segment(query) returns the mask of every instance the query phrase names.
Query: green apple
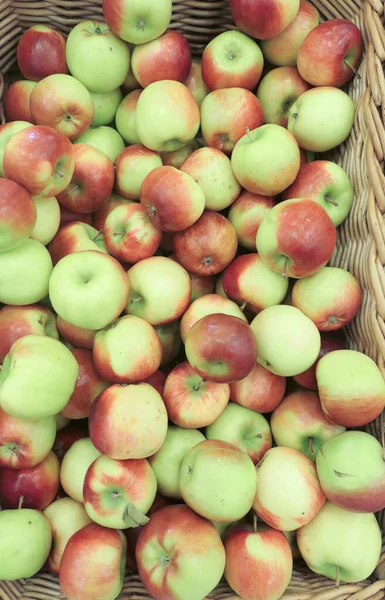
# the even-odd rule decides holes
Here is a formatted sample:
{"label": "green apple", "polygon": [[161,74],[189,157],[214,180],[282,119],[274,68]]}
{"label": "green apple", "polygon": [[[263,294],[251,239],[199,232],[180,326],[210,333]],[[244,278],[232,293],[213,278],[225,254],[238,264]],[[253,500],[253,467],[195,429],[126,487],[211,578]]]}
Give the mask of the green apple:
{"label": "green apple", "polygon": [[61,216],[60,211],[60,205],[55,197],[50,197],[36,196],[32,198],[36,208],[37,218],[35,226],[30,237],[35,240],[46,246],[54,237],[59,229]]}
{"label": "green apple", "polygon": [[172,13],[172,0],[133,0],[116,3],[116,0],[104,0],[103,5],[103,11],[105,19],[113,31],[122,39],[132,44],[142,44],[154,40],[164,33],[170,24]]}
{"label": "green apple", "polygon": [[66,346],[59,341],[47,336],[33,335],[26,335],[15,342],[5,359],[0,372],[0,405],[4,411],[13,416],[26,419],[40,419],[59,413],[67,404],[74,390],[79,371],[79,366],[74,356]]}
{"label": "green apple", "polygon": [[140,144],[141,142],[137,132],[136,119],[136,111],[139,98],[142,92],[142,89],[136,89],[123,98],[116,112],[115,121],[116,128],[119,133],[127,144]]}
{"label": "green apple", "polygon": [[124,197],[128,199],[139,201],[143,182],[148,174],[158,167],[162,167],[162,160],[159,154],[140,145],[133,144],[124,149],[117,158],[115,167],[115,174],[116,178],[115,187],[116,191]]}
{"label": "green apple", "polygon": [[0,302],[12,305],[27,305],[41,301],[47,295],[50,277],[52,272],[52,262],[48,250],[39,242],[28,238],[23,244],[10,251],[0,253]]}
{"label": "green apple", "polygon": [[376,567],[381,552],[382,542],[381,530],[373,513],[359,513],[348,511],[327,502],[311,522],[300,529],[297,533],[297,541],[302,557],[311,570],[327,577],[344,583],[357,582],[364,580],[370,576]]}
{"label": "green apple", "polygon": [[51,550],[52,537],[50,521],[40,511],[28,509],[20,509],[18,510],[4,510],[0,512],[0,554],[2,558],[0,564],[0,581],[9,581],[32,577],[42,568]]}
{"label": "green apple", "polygon": [[258,87],[257,96],[262,106],[265,123],[274,123],[287,128],[289,110],[299,96],[311,87],[300,75],[295,66],[283,66],[270,70],[263,78]]}
{"label": "green apple", "polygon": [[66,44],[66,59],[70,73],[87,87],[91,92],[110,92],[117,89],[124,82],[130,67],[130,51],[126,43],[117,37],[104,22],[86,20],[79,23],[70,31]]}
{"label": "green apple", "polygon": [[75,442],[65,454],[62,463],[60,473],[60,482],[66,494],[78,502],[83,503],[83,487],[86,474],[90,466],[101,454],[92,443],[90,438],[83,438]]}
{"label": "green apple", "polygon": [[97,127],[87,129],[83,134],[76,139],[76,143],[87,144],[103,152],[114,162],[118,155],[123,151],[125,147],[123,139],[117,131],[111,127],[102,125]]}
{"label": "green apple", "polygon": [[180,490],[180,471],[183,460],[188,451],[199,443],[205,440],[204,435],[196,429],[187,429],[170,425],[167,432],[166,438],[162,446],[154,455],[148,459],[156,476],[158,484],[158,492],[165,496],[172,498],[182,498]]}
{"label": "green apple", "polygon": [[108,92],[90,92],[94,107],[94,116],[90,127],[96,127],[104,125],[110,125],[113,121],[117,110],[123,96],[120,86],[118,88]]}
{"label": "green apple", "polygon": [[3,168],[3,158],[5,147],[12,135],[28,127],[32,126],[33,124],[25,121],[19,120],[6,123],[0,126],[0,177],[6,177]]}

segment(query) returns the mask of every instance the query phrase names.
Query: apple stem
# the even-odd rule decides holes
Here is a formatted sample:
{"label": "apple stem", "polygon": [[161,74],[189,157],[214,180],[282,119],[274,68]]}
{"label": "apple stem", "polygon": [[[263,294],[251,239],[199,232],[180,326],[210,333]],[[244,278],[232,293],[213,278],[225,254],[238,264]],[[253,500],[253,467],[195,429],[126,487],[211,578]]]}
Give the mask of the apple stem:
{"label": "apple stem", "polygon": [[114,499],[119,498],[117,497],[122,497],[128,501],[129,501],[128,497],[126,495],[116,492],[114,492],[111,494],[111,498]]}
{"label": "apple stem", "polygon": [[311,455],[314,456],[315,454],[313,446],[313,438],[309,438],[309,450]]}
{"label": "apple stem", "polygon": [[244,302],[239,306],[241,307],[239,307],[242,312],[245,310],[247,303],[246,301]]}
{"label": "apple stem", "polygon": [[246,134],[249,138],[251,142],[255,142],[254,141],[251,135],[249,127],[247,127],[245,128]]}
{"label": "apple stem", "polygon": [[24,496],[20,496],[18,505],[18,509],[19,511],[22,507],[24,499]]}
{"label": "apple stem", "polygon": [[324,198],[325,200],[326,201],[333,205],[333,206],[338,207],[338,203],[332,200],[331,199],[327,193]]}
{"label": "apple stem", "polygon": [[115,232],[113,235],[114,237],[123,236],[125,235],[125,232],[123,231],[121,232]]}
{"label": "apple stem", "polygon": [[193,386],[193,391],[196,392],[198,392],[201,388],[202,384],[204,384],[204,381],[202,377],[199,382],[195,384],[194,388]]}
{"label": "apple stem", "polygon": [[283,272],[282,273],[282,277],[286,279],[288,279],[287,272],[286,273],[287,263],[287,258],[286,258]]}
{"label": "apple stem", "polygon": [[99,231],[98,232],[94,238],[93,237],[92,241],[95,242],[97,241],[99,237],[103,235],[103,229]]}
{"label": "apple stem", "polygon": [[143,300],[143,297],[139,296],[139,297],[132,299],[129,300],[130,305],[131,304],[135,303],[140,302]]}
{"label": "apple stem", "polygon": [[361,80],[361,76],[358,72],[358,71],[349,61],[345,59],[344,62],[353,72],[358,79]]}
{"label": "apple stem", "polygon": [[258,527],[258,518],[256,514],[254,514],[253,519],[253,529],[255,533],[257,533]]}
{"label": "apple stem", "polygon": [[340,576],[339,567],[340,566],[336,565],[336,587],[339,587],[340,585]]}

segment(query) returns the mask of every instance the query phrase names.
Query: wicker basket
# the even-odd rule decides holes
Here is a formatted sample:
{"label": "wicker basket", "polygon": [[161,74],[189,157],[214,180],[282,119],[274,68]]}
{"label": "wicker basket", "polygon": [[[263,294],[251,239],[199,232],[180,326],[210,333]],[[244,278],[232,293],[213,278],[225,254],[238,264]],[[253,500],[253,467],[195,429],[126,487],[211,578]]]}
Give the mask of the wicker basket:
{"label": "wicker basket", "polygon": [[[364,293],[364,301],[360,313],[348,330],[349,346],[370,355],[376,361],[385,377],[385,276],[383,266],[385,262],[385,227],[382,227],[385,208],[385,178],[383,173],[385,148],[385,80],[383,70],[385,55],[384,6],[381,0],[311,0],[325,18],[342,17],[351,19],[360,27],[364,37],[366,53],[357,76],[351,84],[349,92],[357,106],[354,129],[348,141],[334,153],[333,158],[346,169],[355,186],[356,196],[353,209],[348,219],[340,229],[337,247],[331,263],[349,270],[358,278]],[[0,0],[0,68],[4,75],[15,67],[17,43],[23,31],[34,23],[46,23],[65,33],[82,19],[103,19],[101,0]],[[171,28],[183,32],[189,41],[195,55],[199,55],[208,41],[221,32],[234,27],[229,10],[229,0],[173,0],[173,15]],[[376,573],[379,579],[336,587],[334,582],[301,568],[295,570],[291,583],[283,598],[289,600],[379,600],[385,598],[385,546]],[[0,600],[28,599],[49,600],[63,597],[56,577],[49,574],[40,574],[30,579],[13,582],[0,582]],[[137,575],[127,573],[120,598],[128,600],[151,600]],[[226,584],[222,584],[208,597],[213,600],[238,600],[238,596],[233,593]],[[385,427],[382,415],[367,430],[384,442]],[[10,75],[4,79],[0,72],[0,100]],[[378,517],[384,531],[383,513]],[[0,123],[4,117],[0,101]]]}

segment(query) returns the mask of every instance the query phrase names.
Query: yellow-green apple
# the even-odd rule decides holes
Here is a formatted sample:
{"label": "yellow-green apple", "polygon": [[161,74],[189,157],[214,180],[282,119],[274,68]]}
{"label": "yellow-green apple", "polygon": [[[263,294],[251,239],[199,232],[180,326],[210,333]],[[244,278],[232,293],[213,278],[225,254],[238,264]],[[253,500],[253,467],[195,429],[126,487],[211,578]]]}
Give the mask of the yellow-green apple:
{"label": "yellow-green apple", "polygon": [[48,126],[65,134],[68,138],[72,140],[78,137],[90,126],[94,113],[93,103],[88,89],[79,81],[70,75],[60,74],[55,74],[47,77],[38,82],[32,91],[30,99],[30,109],[34,122],[39,125]]}
{"label": "yellow-green apple", "polygon": [[68,35],[66,49],[66,58],[70,73],[86,86],[91,92],[109,92],[116,89],[124,82],[130,67],[130,51],[127,44],[112,32],[106,22],[85,20],[73,27]]}
{"label": "yellow-green apple", "polygon": [[340,87],[346,84],[356,73],[363,54],[363,39],[359,28],[351,20],[338,18],[329,20],[320,24],[309,32],[299,49],[297,60],[298,69],[304,79],[314,86],[329,86]]}
{"label": "yellow-green apple", "polygon": [[262,460],[256,467],[258,482],[253,508],[257,515],[273,528],[283,531],[289,531],[296,530],[308,523],[315,517],[326,501],[319,482],[315,465],[308,457],[295,449],[283,447],[276,447],[267,451]]}
{"label": "yellow-green apple", "polygon": [[109,385],[99,376],[94,363],[92,353],[89,349],[75,348],[71,350],[79,366],[79,374],[76,382],[74,391],[65,407],[61,412],[62,415],[70,419],[83,419],[89,416],[91,406],[98,394]]}
{"label": "yellow-green apple", "polygon": [[155,330],[160,340],[162,348],[162,356],[161,367],[167,365],[174,360],[174,358],[178,355],[182,342],[180,332],[180,322],[177,320],[168,324],[155,327]]}
{"label": "yellow-green apple", "polygon": [[123,98],[123,93],[120,87],[119,87],[108,92],[91,92],[91,96],[94,108],[94,116],[90,127],[97,127],[105,125],[110,125],[114,119],[118,108]]}
{"label": "yellow-green apple", "polygon": [[244,136],[246,128],[253,130],[259,127],[263,124],[264,120],[262,105],[256,96],[248,90],[240,87],[235,87],[215,90],[208,94],[201,104],[201,125],[202,135],[206,144],[211,147],[216,148],[227,154],[231,154],[237,142]]}
{"label": "yellow-green apple", "polygon": [[362,513],[367,512],[377,512],[385,508],[385,471],[382,446],[375,437],[362,431],[348,431],[326,442],[318,452],[316,461],[317,471],[323,491],[330,502],[344,509]]}
{"label": "yellow-green apple", "polygon": [[293,558],[290,545],[283,532],[268,528],[258,531],[257,527],[246,523],[233,526],[226,533],[224,543],[226,555],[226,566],[224,575],[229,585],[240,598],[247,598],[247,600],[275,600],[283,595],[290,583],[293,567]]}
{"label": "yellow-green apple", "polygon": [[194,224],[183,231],[177,232],[174,238],[174,250],[176,258],[181,265],[187,269],[191,273],[203,276],[209,276],[217,274],[222,271],[232,262],[236,255],[238,246],[238,240],[236,232],[233,226],[228,219],[218,212],[212,211],[205,211],[202,215]]}
{"label": "yellow-green apple", "polygon": [[170,372],[166,380],[162,397],[166,406],[169,420],[180,427],[188,429],[205,427],[217,419],[223,411],[228,403],[230,395],[229,385],[225,383],[217,383],[213,381],[203,379],[187,361],[179,364]]}
{"label": "yellow-green apple", "polygon": [[333,267],[324,267],[314,275],[296,281],[292,291],[292,304],[299,309],[312,320],[320,331],[331,331],[341,329],[353,320],[361,307],[362,295],[360,286],[356,278],[345,269]]}
{"label": "yellow-green apple", "polygon": [[53,269],[49,284],[49,296],[55,310],[60,317],[71,324],[84,329],[96,330],[101,329],[111,323],[120,315],[127,303],[129,288],[128,280],[125,271],[116,259],[98,251],[85,251],[66,255]]}
{"label": "yellow-green apple", "polygon": [[36,208],[30,194],[20,185],[10,180],[0,177],[0,252],[8,251],[18,247],[30,236],[35,226],[37,217]]}
{"label": "yellow-green apple", "polygon": [[60,469],[59,460],[51,450],[41,462],[34,466],[29,468],[20,468],[0,467],[0,496],[3,509],[17,509],[21,501],[24,508],[28,508],[42,510],[48,506],[55,498],[59,489],[59,473]]}
{"label": "yellow-green apple", "polygon": [[103,233],[107,249],[114,257],[123,262],[133,264],[154,255],[158,248],[161,240],[162,232],[153,225],[145,209],[141,204],[135,203],[129,204],[122,204],[113,209],[107,217],[104,224]]}
{"label": "yellow-green apple", "polygon": [[190,276],[192,286],[191,295],[191,303],[197,299],[203,296],[214,293],[215,283],[215,276],[201,276],[194,274],[189,274]]}
{"label": "yellow-green apple", "polygon": [[38,24],[29,28],[24,32],[19,41],[17,51],[17,60],[19,68],[23,76],[27,79],[38,81],[52,74],[67,74],[68,70],[66,59],[66,38],[61,33],[50,27],[42,24]]}
{"label": "yellow-green apple", "polygon": [[[250,457],[236,446],[227,442],[216,440],[205,440],[192,448],[185,456],[182,462],[180,473],[180,488],[183,499],[190,508],[205,518],[219,522],[233,522],[241,519],[250,511],[255,497],[257,486],[257,473],[254,465]],[[226,471],[226,477],[222,476]]]}
{"label": "yellow-green apple", "polygon": [[157,152],[148,149],[138,144],[134,144],[124,149],[118,156],[115,163],[115,170],[116,178],[115,189],[123,197],[134,200],[139,200],[141,195],[141,189],[143,182],[147,176],[155,169],[162,166],[162,160],[160,156]]}
{"label": "yellow-green apple", "polygon": [[163,396],[163,392],[166,379],[166,375],[161,371],[157,370],[154,374],[147,378],[143,383],[147,383],[153,387],[154,387],[157,392],[162,396]]}
{"label": "yellow-green apple", "polygon": [[95,337],[96,331],[94,330],[83,329],[69,323],[60,317],[58,315],[56,323],[57,327],[60,334],[64,341],[77,348],[83,348],[87,349],[92,350],[93,346],[93,342]]}
{"label": "yellow-green apple", "polygon": [[143,260],[131,267],[126,275],[130,291],[126,308],[126,312],[144,319],[154,326],[164,325],[180,318],[190,304],[191,288],[191,281],[188,273],[181,265],[171,259],[160,256],[155,256]]}
{"label": "yellow-green apple", "polygon": [[246,408],[262,413],[270,413],[279,405],[284,396],[286,385],[286,379],[266,369],[261,365],[257,363],[247,377],[239,381],[230,384],[230,396],[231,400]]}
{"label": "yellow-green apple", "polygon": [[232,444],[238,447],[249,455],[255,465],[258,463],[272,446],[272,436],[269,423],[261,414],[232,402],[229,402],[221,415],[206,428],[205,433],[207,439],[216,440],[221,440]]}
{"label": "yellow-green apple", "polygon": [[166,438],[162,446],[149,460],[157,480],[158,491],[165,496],[171,498],[180,499],[181,497],[179,480],[182,461],[189,450],[197,444],[205,440],[204,435],[196,429],[187,429],[170,425],[168,429]]}
{"label": "yellow-green apple", "polygon": [[195,138],[200,125],[200,111],[191,93],[185,85],[177,81],[158,81],[151,84],[140,94],[136,108],[136,126],[138,136],[142,144],[152,150],[159,151],[171,151],[180,149]]}
{"label": "yellow-green apple", "polygon": [[93,348],[93,357],[97,372],[103,379],[112,383],[119,383],[124,384],[142,382],[156,372],[160,365],[162,357],[162,348],[159,337],[153,327],[144,319],[130,315],[125,315],[115,321],[110,325],[96,333]]}
{"label": "yellow-green apple", "polygon": [[36,196],[32,198],[36,211],[36,222],[30,237],[46,246],[54,237],[59,229],[61,217],[60,206],[56,198],[54,197],[48,197]]}
{"label": "yellow-green apple", "polygon": [[134,44],[142,44],[151,41],[163,34],[170,24],[172,12],[172,0],[103,0],[103,12],[105,20],[111,28],[119,37],[128,42]]}
{"label": "yellow-green apple", "polygon": [[68,224],[61,227],[49,245],[48,248],[53,264],[56,265],[63,257],[73,253],[80,252],[85,250],[102,252],[107,254],[107,251],[103,234],[99,234],[98,230],[88,224],[77,221],[73,221]]}
{"label": "yellow-green apple", "polygon": [[105,455],[120,460],[146,458],[157,452],[162,445],[166,437],[168,420],[165,406],[161,396],[151,385],[144,383],[124,386],[117,384],[111,386],[102,392],[92,405],[89,420],[90,437],[96,447]]}
{"label": "yellow-green apple", "polygon": [[0,125],[0,177],[4,177],[5,175],[3,167],[3,161],[4,151],[7,144],[13,134],[32,126],[32,123],[22,120],[17,120],[19,121],[10,122]]}
{"label": "yellow-green apple", "polygon": [[136,109],[139,98],[143,90],[141,89],[135,89],[126,96],[123,99],[119,105],[115,117],[115,121],[116,129],[128,145],[129,144],[140,144],[141,142],[137,132],[136,119]]}
{"label": "yellow-green apple", "polygon": [[293,377],[294,381],[303,387],[311,390],[318,391],[318,386],[316,376],[316,369],[318,362],[322,356],[332,351],[346,349],[346,342],[343,333],[340,329],[335,332],[321,332],[321,347],[319,355],[315,363],[308,369]]}
{"label": "yellow-green apple", "polygon": [[3,557],[0,566],[0,581],[9,581],[31,577],[37,573],[44,565],[51,549],[52,537],[50,522],[41,511],[29,509],[22,509],[18,510],[0,510],[0,526],[2,533],[0,541],[0,552]]}
{"label": "yellow-green apple", "polygon": [[86,475],[83,489],[84,505],[88,515],[98,524],[115,529],[123,529],[145,524],[150,520],[145,515],[151,507],[155,498],[157,487],[157,482],[155,474],[147,460],[143,459],[117,460],[102,455],[95,460],[89,468]]}
{"label": "yellow-green apple", "polygon": [[233,151],[231,160],[234,173],[240,184],[248,191],[258,194],[270,196],[278,194],[285,190],[297,177],[300,166],[300,154],[298,145],[293,135],[282,126],[274,124],[268,124],[247,132],[237,143]]}
{"label": "yellow-green apple", "polygon": [[351,182],[345,170],[337,164],[330,161],[322,160],[317,160],[304,164],[301,168],[295,181],[282,195],[283,200],[302,197],[312,199],[323,206],[336,226],[340,225],[348,215],[352,207],[354,196],[354,190]]}
{"label": "yellow-green apple", "polygon": [[205,84],[202,77],[202,64],[201,60],[194,59],[196,60],[192,60],[190,72],[189,72],[188,76],[184,82],[192,94],[199,108],[200,107],[205,97],[208,95],[209,91],[208,87]]}
{"label": "yellow-green apple", "polygon": [[248,324],[240,318],[224,314],[212,314],[204,317],[194,324],[187,335],[185,343],[186,356],[192,367],[196,369],[201,377],[219,383],[228,383],[243,379],[252,371],[257,359],[257,348],[256,337]]}
{"label": "yellow-green apple", "polygon": [[5,176],[23,186],[32,196],[41,195],[45,197],[55,196],[66,188],[70,182],[75,168],[75,155],[73,146],[67,136],[51,127],[41,126],[31,126],[23,129],[13,134],[6,145],[3,157],[3,168]]}
{"label": "yellow-green apple", "polygon": [[9,415],[0,408],[0,421],[1,425],[0,434],[0,466],[16,469],[28,469],[37,465],[44,460],[53,447],[56,434],[56,426],[54,416],[45,417],[39,420],[20,419]]}
{"label": "yellow-green apple", "polygon": [[241,192],[241,188],[233,173],[230,159],[221,151],[215,148],[205,147],[197,150],[188,157],[181,167],[181,171],[188,174],[196,181],[203,191],[205,199],[205,210],[211,210],[222,211],[234,202]]}
{"label": "yellow-green apple", "polygon": [[179,169],[188,157],[196,150],[202,146],[195,138],[185,146],[177,150],[169,152],[160,152],[160,156],[162,160],[162,164],[165,166],[171,166]]}
{"label": "yellow-green apple", "polygon": [[319,204],[308,198],[300,198],[284,201],[275,206],[264,218],[258,230],[256,238],[256,245],[257,251],[265,265],[285,277],[301,278],[310,276],[316,273],[327,264],[333,253],[337,237],[335,225],[324,208]]}
{"label": "yellow-green apple", "polygon": [[295,449],[301,452],[315,463],[317,453],[327,441],[343,433],[345,429],[328,421],[322,411],[319,396],[314,391],[298,391],[287,395],[273,413],[271,419],[271,427],[274,439],[277,445]]}
{"label": "yellow-green apple", "polygon": [[319,355],[321,343],[319,331],[313,322],[296,307],[285,305],[277,305],[266,308],[255,317],[250,326],[255,337],[258,349],[258,362],[267,369],[284,377],[292,377],[304,371],[314,363]]}
{"label": "yellow-green apple", "polygon": [[87,224],[92,225],[92,214],[82,214],[78,212],[73,211],[70,209],[60,205],[60,227],[71,222],[75,221],[79,221]]}
{"label": "yellow-green apple", "polygon": [[113,191],[107,200],[102,207],[92,213],[92,225],[99,231],[103,231],[105,221],[108,215],[113,209],[122,204],[128,204],[134,202],[125,198],[119,194]]}
{"label": "yellow-green apple", "polygon": [[131,67],[123,83],[120,87],[120,88],[124,94],[127,94],[135,90],[137,90],[141,88],[140,84],[139,83],[132,72]]}
{"label": "yellow-green apple", "polygon": [[132,52],[131,63],[131,68],[134,75],[141,87],[145,88],[156,81],[165,80],[174,80],[183,83],[189,75],[192,61],[191,58],[191,52],[188,41],[181,33],[174,31],[170,31],[156,39],[143,44],[137,45]]}
{"label": "yellow-green apple", "polygon": [[377,565],[381,551],[382,537],[378,523],[373,513],[359,513],[346,510],[327,502],[314,519],[297,532],[297,543],[303,559],[312,571],[336,580],[338,584],[342,582],[356,582],[364,580],[370,576]]}
{"label": "yellow-green apple", "polygon": [[239,245],[250,250],[255,250],[256,244],[256,234],[263,219],[276,204],[276,198],[271,196],[264,196],[252,193],[244,190],[230,208],[228,215],[228,219],[235,229],[237,234]]}
{"label": "yellow-green apple", "polygon": [[162,231],[171,232],[177,232],[182,231],[194,224],[202,214],[205,208],[205,196],[204,191],[194,176],[170,166],[159,166],[151,171],[144,179],[140,192],[140,201],[153,225]]}
{"label": "yellow-green apple", "polygon": [[87,144],[99,150],[107,155],[113,163],[123,150],[124,150],[125,146],[123,139],[117,131],[112,127],[103,125],[103,126],[92,127],[88,128],[85,132],[76,139],[76,143]]}
{"label": "yellow-green apple", "polygon": [[114,165],[110,158],[103,152],[87,144],[77,143],[73,145],[75,159],[75,166],[71,181],[67,187],[56,196],[61,205],[74,211],[85,214],[93,212],[101,207],[107,200],[113,190],[115,179]]}
{"label": "yellow-green apple", "polygon": [[261,81],[258,87],[257,96],[262,106],[264,117],[266,123],[271,123],[287,127],[289,111],[291,107],[300,95],[306,91],[311,87],[300,75],[296,67],[290,66],[284,66],[273,69],[266,74]]}
{"label": "yellow-green apple", "polygon": [[36,85],[36,81],[24,80],[20,80],[11,84],[7,89],[4,96],[4,109],[8,121],[25,121],[31,124],[34,122],[30,109],[30,98],[32,91]]}
{"label": "yellow-green apple", "polygon": [[295,18],[299,10],[300,0],[273,0],[267,3],[263,0],[231,0],[230,4],[232,17],[238,29],[255,38],[262,40],[270,39],[280,34]]}
{"label": "yellow-green apple", "polygon": [[69,448],[65,450],[64,456],[62,460],[60,472],[60,482],[66,494],[78,502],[83,503],[83,487],[86,474],[89,467],[101,454],[94,446],[89,437],[83,437],[72,442]]}
{"label": "yellow-green apple", "polygon": [[59,576],[60,587],[64,595],[71,600],[90,600],[96,596],[100,600],[112,600],[118,597],[122,589],[126,558],[126,540],[122,532],[91,523],[73,534],[66,546],[60,563]]}
{"label": "yellow-green apple", "polygon": [[65,497],[56,500],[49,505],[44,511],[45,516],[47,517],[51,525],[52,533],[52,548],[46,563],[46,566],[50,572],[57,575],[59,572],[60,563],[66,546],[73,534],[92,522],[91,518],[87,514],[83,505],[69,497]]}
{"label": "yellow-green apple", "polygon": [[353,127],[355,112],[355,106],[353,100],[344,92],[337,87],[323,86],[311,89],[303,93],[292,106],[289,113],[288,128],[295,138],[300,147],[306,150],[316,152],[324,152],[330,150],[339,145],[348,137]]}
{"label": "yellow-green apple", "polygon": [[285,297],[288,289],[288,279],[266,267],[257,253],[251,253],[238,256],[224,272],[223,284],[224,290],[228,298],[240,304],[253,313],[257,313],[266,308],[273,305],[280,304]]}
{"label": "yellow-green apple", "polygon": [[196,514],[183,504],[165,507],[155,512],[152,516],[149,524],[144,527],[139,536],[136,548],[136,559],[140,577],[149,593],[159,600],[166,600],[171,597],[175,600],[196,600],[204,598],[214,590],[222,577],[225,565],[225,551],[219,534],[213,524]]}
{"label": "yellow-green apple", "polygon": [[269,39],[262,41],[261,48],[266,60],[273,65],[280,66],[296,66],[298,53],[301,46],[308,33],[318,25],[320,21],[320,16],[317,8],[305,0],[301,0],[298,12],[296,16],[286,28],[279,34]]}
{"label": "yellow-green apple", "polygon": [[316,374],[322,409],[328,419],[334,423],[346,427],[358,427],[368,424],[382,413],[385,405],[385,383],[381,373],[375,362],[369,356],[353,350],[337,350],[327,354],[320,359],[317,365]]}

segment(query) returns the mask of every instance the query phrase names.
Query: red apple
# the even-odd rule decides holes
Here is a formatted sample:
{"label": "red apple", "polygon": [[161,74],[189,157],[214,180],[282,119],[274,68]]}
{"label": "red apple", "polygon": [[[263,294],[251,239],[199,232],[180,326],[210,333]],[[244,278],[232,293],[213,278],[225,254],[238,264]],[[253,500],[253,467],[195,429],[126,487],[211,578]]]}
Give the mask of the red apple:
{"label": "red apple", "polygon": [[3,166],[3,160],[5,148],[8,142],[13,135],[18,132],[24,129],[31,127],[32,123],[25,121],[14,121],[12,122],[8,122],[0,125],[0,176],[5,177]]}
{"label": "red apple", "polygon": [[75,421],[57,433],[55,441],[53,448],[53,451],[56,455],[61,465],[61,463],[66,453],[76,441],[87,438],[88,436],[87,424],[84,425],[83,421]]}
{"label": "red apple", "polygon": [[16,248],[29,238],[36,224],[37,214],[35,205],[29,193],[20,185],[14,182],[4,178],[0,178],[0,252],[6,252]]}
{"label": "red apple", "polygon": [[316,362],[310,368],[294,377],[295,382],[308,389],[316,391],[318,387],[316,376],[316,367],[321,357],[330,352],[337,350],[346,349],[346,343],[341,333],[342,332],[321,332],[321,348],[319,356]]}
{"label": "red apple", "polygon": [[202,102],[209,92],[209,90],[205,84],[202,77],[202,65],[201,60],[192,60],[191,67],[189,74],[187,78],[184,82],[186,86],[192,94],[198,106],[201,107]]}
{"label": "red apple", "polygon": [[242,380],[230,384],[230,399],[242,406],[261,413],[270,413],[279,405],[284,396],[286,385],[286,378],[275,374],[269,371],[257,363],[247,377]]}
{"label": "red apple", "polygon": [[6,91],[4,98],[4,107],[6,116],[8,121],[15,121],[19,120],[28,122],[32,124],[34,121],[30,109],[30,98],[32,91],[36,85],[36,81],[24,80],[20,80],[11,84]]}
{"label": "red apple", "polygon": [[19,68],[25,78],[28,79],[38,81],[50,75],[58,73],[68,74],[68,69],[66,61],[66,39],[61,33],[48,26],[39,24],[31,27],[24,33],[20,39],[17,50],[17,60]]}
{"label": "red apple", "polygon": [[48,248],[53,264],[56,265],[63,257],[73,253],[88,250],[93,250],[107,253],[103,237],[97,230],[90,225],[78,221],[74,221],[62,226],[49,244]]}
{"label": "red apple", "polygon": [[231,0],[230,4],[233,19],[236,25],[240,30],[257,39],[264,40],[272,38],[280,34],[296,17],[300,6],[300,0],[270,0],[267,2],[264,0]]}
{"label": "red apple", "polygon": [[105,221],[110,212],[115,208],[123,204],[129,204],[134,201],[127,199],[115,192],[112,192],[104,205],[92,214],[92,225],[99,231],[103,231]]}
{"label": "red apple", "polygon": [[166,380],[166,376],[162,371],[158,370],[156,372],[146,379],[143,383],[146,383],[150,385],[155,388],[156,391],[163,397],[164,388]]}
{"label": "red apple", "polygon": [[263,219],[276,204],[276,197],[263,196],[249,192],[244,190],[231,207],[227,217],[235,229],[238,237],[239,244],[245,248],[255,251],[256,246],[256,234]]}
{"label": "red apple", "polygon": [[83,214],[75,212],[63,206],[60,206],[60,227],[69,223],[76,221],[85,223],[89,225],[93,225],[93,216],[90,214]]}
{"label": "red apple", "polygon": [[178,354],[180,350],[182,342],[180,332],[180,326],[179,321],[175,321],[168,324],[155,327],[155,330],[159,337],[162,348],[162,356],[161,367],[170,364]]}
{"label": "red apple", "polygon": [[58,316],[57,319],[57,328],[59,332],[61,337],[67,342],[72,345],[78,348],[83,348],[87,349],[92,350],[96,331],[92,330],[83,329],[69,323]]}

